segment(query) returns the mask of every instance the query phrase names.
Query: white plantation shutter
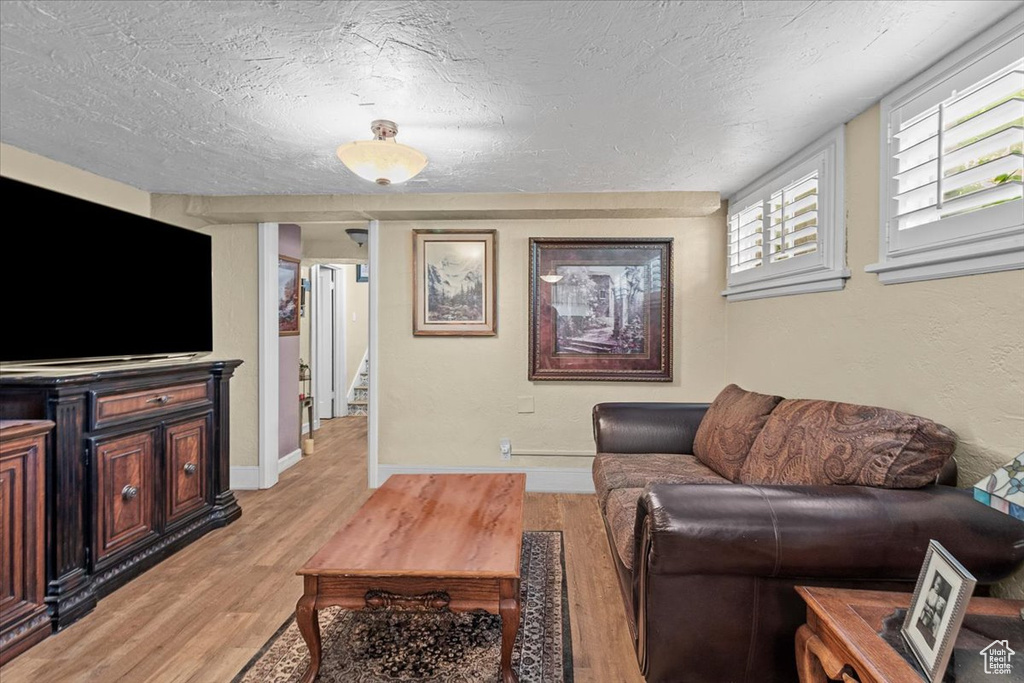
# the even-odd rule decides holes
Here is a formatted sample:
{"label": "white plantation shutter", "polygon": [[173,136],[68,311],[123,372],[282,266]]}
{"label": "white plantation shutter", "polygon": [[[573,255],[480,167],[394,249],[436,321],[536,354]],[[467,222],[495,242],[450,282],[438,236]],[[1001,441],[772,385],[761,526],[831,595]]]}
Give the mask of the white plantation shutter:
{"label": "white plantation shutter", "polygon": [[1024,24],[1004,21],[882,100],[882,136],[880,262],[865,269],[877,273],[884,284],[1024,267],[1024,84]]}
{"label": "white plantation shutter", "polygon": [[729,273],[736,273],[753,268],[758,267],[762,264],[763,250],[763,205],[761,201],[731,215],[729,219],[730,228],[728,249],[729,261]]}
{"label": "white plantation shutter", "polygon": [[1009,202],[1021,200],[1024,174],[1024,57],[903,124],[894,134],[896,221],[898,230],[905,230]]}
{"label": "white plantation shutter", "polygon": [[843,209],[843,167],[844,127],[841,126],[813,144],[729,202],[727,255],[728,288],[724,293],[730,301],[840,289],[849,273],[845,267]]}
{"label": "white plantation shutter", "polygon": [[812,254],[817,251],[818,207],[818,171],[814,172],[773,194],[770,199],[770,257],[772,262],[778,262],[789,258]]}

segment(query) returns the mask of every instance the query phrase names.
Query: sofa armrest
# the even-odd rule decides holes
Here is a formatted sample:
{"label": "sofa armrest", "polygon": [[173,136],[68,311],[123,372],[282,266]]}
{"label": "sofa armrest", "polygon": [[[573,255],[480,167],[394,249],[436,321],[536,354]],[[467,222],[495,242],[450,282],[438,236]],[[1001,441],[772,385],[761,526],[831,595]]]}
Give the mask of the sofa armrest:
{"label": "sofa armrest", "polygon": [[709,575],[724,574],[796,579],[802,578],[916,580],[930,539],[936,539],[982,583],[992,583],[1007,577],[1024,563],[1024,523],[974,501],[969,492],[941,485],[909,490],[847,486],[654,485],[641,497],[636,515],[637,566],[653,574]]}
{"label": "sofa armrest", "polygon": [[693,441],[700,423],[710,404],[699,403],[598,403],[593,409],[594,435],[597,453],[670,453],[693,454]]}

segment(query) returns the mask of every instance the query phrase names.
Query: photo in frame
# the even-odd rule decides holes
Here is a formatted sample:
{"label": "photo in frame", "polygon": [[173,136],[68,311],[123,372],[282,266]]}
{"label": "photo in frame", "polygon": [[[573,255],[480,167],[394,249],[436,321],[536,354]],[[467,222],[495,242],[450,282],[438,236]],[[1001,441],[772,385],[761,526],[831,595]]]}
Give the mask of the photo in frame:
{"label": "photo in frame", "polygon": [[492,336],[497,334],[497,231],[443,230],[413,230],[413,334],[417,336]]}
{"label": "photo in frame", "polygon": [[900,634],[920,664],[929,681],[934,682],[942,680],[960,630],[976,580],[939,542],[931,540]]}
{"label": "photo in frame", "polygon": [[369,283],[369,264],[361,263],[356,265],[356,283]]}
{"label": "photo in frame", "polygon": [[278,289],[279,297],[278,310],[279,336],[293,336],[299,334],[300,303],[300,260],[291,257],[279,255],[278,270]]}
{"label": "photo in frame", "polygon": [[598,381],[672,381],[672,238],[530,238],[529,380]]}

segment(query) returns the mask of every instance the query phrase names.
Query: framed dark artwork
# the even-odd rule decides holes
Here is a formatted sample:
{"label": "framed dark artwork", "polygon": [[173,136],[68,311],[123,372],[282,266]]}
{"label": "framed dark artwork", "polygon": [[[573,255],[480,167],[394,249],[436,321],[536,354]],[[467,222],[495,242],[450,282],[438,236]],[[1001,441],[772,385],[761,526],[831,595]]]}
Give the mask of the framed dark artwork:
{"label": "framed dark artwork", "polygon": [[672,358],[672,238],[615,239],[593,238],[531,238],[529,280],[530,359],[529,380],[602,381],[672,381]]}
{"label": "framed dark artwork", "polygon": [[941,681],[945,672],[967,609],[968,603],[976,583],[975,577],[940,544],[936,540],[931,540],[901,631],[903,638],[927,675],[929,682]]}
{"label": "framed dark artwork", "polygon": [[299,334],[300,303],[300,260],[291,257],[279,255],[278,270],[278,285],[279,299],[278,310],[279,336],[291,336]]}
{"label": "framed dark artwork", "polygon": [[361,263],[356,265],[356,282],[361,283],[368,283],[369,279],[369,265],[367,264]]}
{"label": "framed dark artwork", "polygon": [[492,336],[497,334],[497,234],[495,230],[474,231],[470,230],[413,230],[413,334],[419,336]]}

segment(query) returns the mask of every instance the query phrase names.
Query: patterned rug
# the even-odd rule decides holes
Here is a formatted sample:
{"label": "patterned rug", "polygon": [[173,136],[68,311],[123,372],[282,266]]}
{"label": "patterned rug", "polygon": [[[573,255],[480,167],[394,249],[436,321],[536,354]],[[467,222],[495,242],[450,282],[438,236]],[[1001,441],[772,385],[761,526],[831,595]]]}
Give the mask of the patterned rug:
{"label": "patterned rug", "polygon": [[[354,611],[328,607],[319,612],[324,656],[316,683],[471,683],[500,682],[501,617],[481,612],[466,613],[375,610]],[[513,654],[513,667],[522,683],[573,683],[572,660],[568,605],[561,531],[553,531],[524,532],[521,563],[521,622]],[[240,672],[231,683],[291,683],[299,681],[309,662],[308,650],[292,617],[282,626]]]}

